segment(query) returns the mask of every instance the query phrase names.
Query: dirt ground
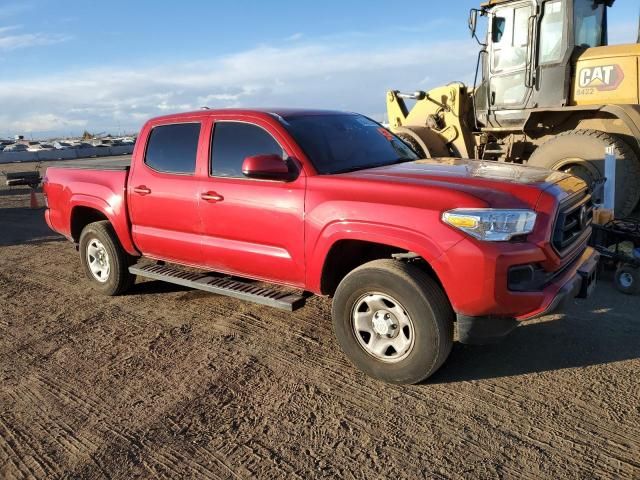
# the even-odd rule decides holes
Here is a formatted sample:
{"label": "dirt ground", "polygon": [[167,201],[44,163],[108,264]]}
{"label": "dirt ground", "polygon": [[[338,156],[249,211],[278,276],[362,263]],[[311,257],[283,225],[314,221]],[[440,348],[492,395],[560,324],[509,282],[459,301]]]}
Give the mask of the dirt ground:
{"label": "dirt ground", "polygon": [[[0,189],[0,478],[221,478],[530,478],[640,478],[640,298],[618,294],[604,277],[590,300],[572,302],[564,315],[549,316],[520,327],[499,345],[479,347],[455,345],[450,360],[425,384],[411,387],[386,385],[355,371],[340,351],[331,333],[329,300],[313,297],[306,307],[292,314],[152,281],[138,283],[130,294],[112,299],[95,295],[83,277],[75,247],[46,229],[42,209],[29,209],[28,189]],[[30,167],[11,165],[2,169],[16,170]]]}

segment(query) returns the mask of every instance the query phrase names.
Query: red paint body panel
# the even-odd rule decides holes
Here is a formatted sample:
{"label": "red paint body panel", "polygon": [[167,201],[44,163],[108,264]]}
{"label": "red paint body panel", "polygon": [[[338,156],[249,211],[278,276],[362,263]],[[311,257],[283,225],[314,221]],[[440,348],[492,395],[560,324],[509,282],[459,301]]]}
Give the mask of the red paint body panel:
{"label": "red paint body panel", "polygon": [[132,240],[127,208],[125,191],[127,183],[127,170],[107,170],[99,171],[69,168],[48,168],[43,190],[47,197],[50,205],[47,216],[50,228],[71,239],[71,220],[74,208],[85,207],[94,209],[102,213],[108,218],[117,234],[123,247],[129,254],[136,255],[140,254]]}
{"label": "red paint body panel", "polygon": [[[324,264],[331,247],[340,240],[359,240],[380,243],[418,254],[430,264],[442,284],[456,312],[470,316],[495,315],[526,318],[548,306],[571,273],[571,267],[542,292],[516,293],[507,289],[507,271],[510,266],[537,262],[550,272],[562,268],[587,245],[577,245],[572,253],[562,258],[555,253],[549,242],[559,203],[585,186],[577,179],[560,173],[487,162],[474,162],[456,159],[426,160],[333,175],[320,175],[278,119],[278,115],[315,115],[323,112],[299,111],[222,110],[194,112],[152,119],[143,127],[133,155],[130,171],[119,171],[48,168],[45,189],[50,206],[45,216],[51,228],[70,237],[70,220],[74,206],[80,205],[95,208],[109,218],[127,252],[288,285],[320,293]],[[268,131],[299,166],[301,174],[292,182],[209,176],[210,141],[215,122],[226,120],[253,123]],[[538,215],[535,229],[524,242],[479,242],[440,221],[443,211],[460,208],[533,208]],[[157,125],[195,121],[202,124],[194,175],[175,175],[153,171],[143,161],[150,130]]]}

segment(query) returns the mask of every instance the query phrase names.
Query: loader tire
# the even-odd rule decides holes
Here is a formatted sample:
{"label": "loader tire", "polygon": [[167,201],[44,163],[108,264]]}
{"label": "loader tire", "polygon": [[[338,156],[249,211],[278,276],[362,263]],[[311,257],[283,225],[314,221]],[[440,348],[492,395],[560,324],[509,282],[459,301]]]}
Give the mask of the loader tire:
{"label": "loader tire", "polygon": [[595,181],[604,177],[604,162],[605,148],[613,145],[617,157],[616,172],[616,188],[615,211],[616,217],[625,217],[631,214],[640,199],[640,160],[628,144],[615,135],[592,129],[581,129],[564,132],[549,140],[536,149],[528,161],[528,165],[562,171],[572,174],[582,179],[591,187]]}
{"label": "loader tire", "polygon": [[409,135],[401,133],[397,133],[396,135],[413,149],[416,154],[418,154],[419,158],[428,158],[429,156],[424,151],[417,141]]}

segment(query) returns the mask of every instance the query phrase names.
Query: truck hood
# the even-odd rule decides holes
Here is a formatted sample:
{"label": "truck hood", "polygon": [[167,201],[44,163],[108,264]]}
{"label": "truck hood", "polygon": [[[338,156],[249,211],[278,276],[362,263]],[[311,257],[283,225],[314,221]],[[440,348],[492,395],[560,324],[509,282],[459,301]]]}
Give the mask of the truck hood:
{"label": "truck hood", "polygon": [[[382,167],[360,170],[342,175],[367,181],[377,181],[439,187],[444,187],[460,191],[485,201],[490,206],[498,208],[535,208],[543,191],[549,191],[561,201],[568,196],[585,188],[586,184],[581,180],[566,173],[508,163],[452,158],[440,158],[436,159],[425,159]],[[523,205],[515,206],[514,199],[519,200]]]}

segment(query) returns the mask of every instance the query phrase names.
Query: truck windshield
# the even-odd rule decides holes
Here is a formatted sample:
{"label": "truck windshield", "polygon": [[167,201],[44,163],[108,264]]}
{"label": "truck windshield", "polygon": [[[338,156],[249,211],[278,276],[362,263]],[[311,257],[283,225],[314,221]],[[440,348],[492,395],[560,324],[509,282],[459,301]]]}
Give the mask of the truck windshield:
{"label": "truck windshield", "polygon": [[290,117],[282,122],[303,150],[320,174],[332,174],[389,165],[418,159],[418,155],[404,142],[381,125],[366,117],[355,114],[328,114]]}
{"label": "truck windshield", "polygon": [[574,21],[575,45],[583,47],[596,47],[606,45],[606,12],[604,3],[593,0],[575,0],[574,7]]}

